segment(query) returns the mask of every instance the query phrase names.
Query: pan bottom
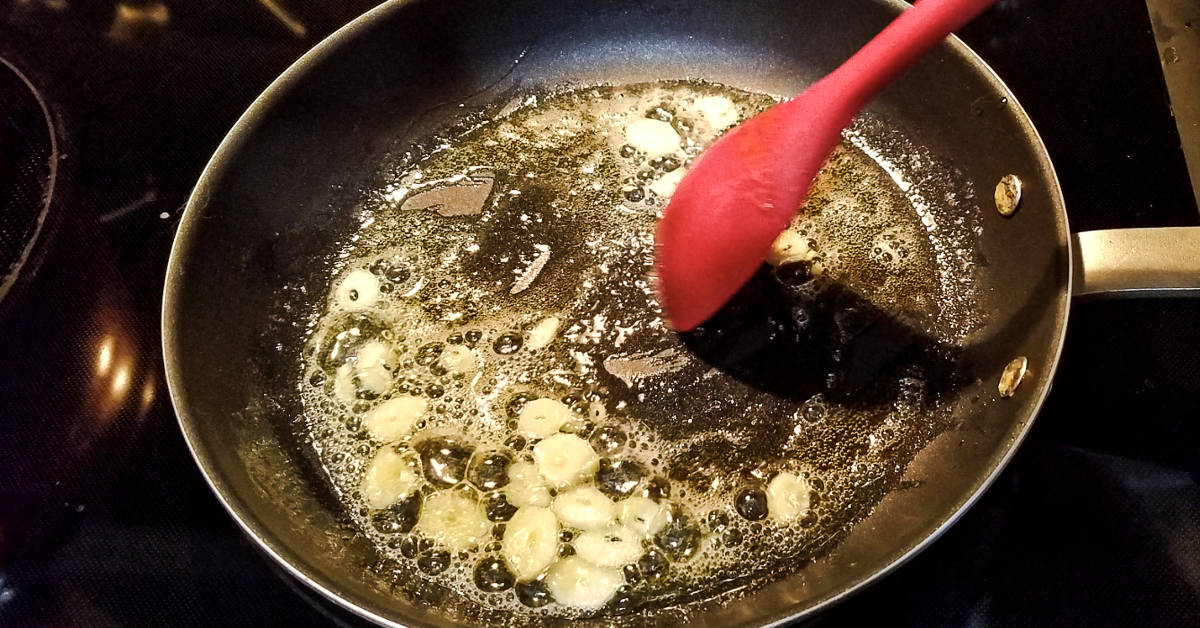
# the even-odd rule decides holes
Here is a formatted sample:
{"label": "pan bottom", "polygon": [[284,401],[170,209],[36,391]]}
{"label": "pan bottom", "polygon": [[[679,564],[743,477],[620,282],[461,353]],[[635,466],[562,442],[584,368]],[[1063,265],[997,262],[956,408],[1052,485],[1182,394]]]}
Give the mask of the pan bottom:
{"label": "pan bottom", "polygon": [[[793,572],[824,555],[890,491],[895,490],[911,457],[947,426],[956,389],[973,378],[958,362],[960,344],[982,323],[973,312],[976,246],[962,207],[971,201],[941,191],[969,189],[876,120],[859,119],[827,163],[789,233],[790,243],[719,315],[694,332],[678,336],[665,327],[652,287],[653,226],[674,181],[720,130],[770,105],[776,99],[704,82],[664,82],[529,95],[432,139],[383,171],[385,184],[367,192],[361,228],[332,255],[326,308],[309,314],[312,333],[300,372],[308,439],[350,517],[380,550],[380,569],[393,573],[399,592],[420,598],[437,597],[518,623],[537,615],[648,614],[700,600],[729,598]],[[582,541],[593,529],[555,502],[578,486],[595,488],[617,504],[641,496],[660,507],[664,519],[637,539],[638,549],[601,566],[619,576],[605,596],[586,597],[603,577],[576,587],[555,580],[555,566],[530,582],[518,583],[506,535],[516,505],[550,508],[560,520],[555,565],[597,557]],[[570,413],[558,432],[579,438],[599,457],[567,485],[548,487],[545,503],[516,497],[514,473],[487,480],[474,471],[489,458],[512,472],[517,464],[542,465],[537,437],[516,434],[529,401],[543,398],[562,404]],[[383,450],[412,461],[413,478],[390,504],[371,503],[362,481]],[[421,524],[453,494],[471,505],[451,519],[479,523],[464,537],[446,536]],[[411,398],[411,425],[380,427],[380,406]],[[628,525],[617,505],[602,525]]]}

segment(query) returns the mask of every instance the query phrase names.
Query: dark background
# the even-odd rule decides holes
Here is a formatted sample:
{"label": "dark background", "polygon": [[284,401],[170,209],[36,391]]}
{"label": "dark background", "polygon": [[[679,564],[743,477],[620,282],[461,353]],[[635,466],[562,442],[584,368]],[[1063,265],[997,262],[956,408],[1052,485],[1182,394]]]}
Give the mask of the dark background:
{"label": "dark background", "polygon": [[[291,580],[248,542],[212,496],[183,444],[162,384],[157,320],[163,271],[176,219],[207,158],[248,103],[298,55],[373,3],[233,0],[148,1],[12,0],[0,3],[0,54],[29,76],[53,111],[61,156],[50,216],[20,281],[0,305],[0,624],[10,626],[197,625],[321,625],[356,621]],[[1076,304],[1056,385],[1028,440],[994,487],[941,539],[909,564],[816,621],[830,625],[882,624],[895,626],[1200,625],[1200,300],[1099,302]],[[1200,225],[1143,0],[1003,0],[961,33],[1010,85],[1041,131],[1059,172],[1073,229]],[[96,373],[96,347],[107,341],[125,378]],[[291,19],[278,19],[266,5],[285,6]]]}

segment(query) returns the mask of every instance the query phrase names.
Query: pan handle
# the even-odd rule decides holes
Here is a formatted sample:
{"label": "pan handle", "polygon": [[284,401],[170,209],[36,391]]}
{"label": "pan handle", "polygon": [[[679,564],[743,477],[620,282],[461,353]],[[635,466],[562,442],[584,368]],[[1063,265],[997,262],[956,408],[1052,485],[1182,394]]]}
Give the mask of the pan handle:
{"label": "pan handle", "polygon": [[1072,234],[1073,276],[1073,295],[1077,297],[1111,298],[1116,297],[1171,297],[1200,296],[1200,227],[1171,227],[1167,228],[1143,228],[1088,231]]}

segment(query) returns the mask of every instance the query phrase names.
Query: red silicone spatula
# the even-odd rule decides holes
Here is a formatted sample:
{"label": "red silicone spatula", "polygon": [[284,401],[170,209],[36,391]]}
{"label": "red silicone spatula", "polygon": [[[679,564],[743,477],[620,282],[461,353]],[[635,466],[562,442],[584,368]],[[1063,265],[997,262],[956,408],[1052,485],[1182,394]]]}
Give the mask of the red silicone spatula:
{"label": "red silicone spatula", "polygon": [[807,194],[815,175],[839,140],[841,131],[871,98],[930,49],[995,1],[991,0],[923,0],[906,11],[832,73],[820,80],[794,99],[772,107],[723,135],[696,160],[676,189],[657,228],[657,269],[660,297],[669,322],[677,331],[691,330],[717,311],[757,271],[775,238],[784,230]]}

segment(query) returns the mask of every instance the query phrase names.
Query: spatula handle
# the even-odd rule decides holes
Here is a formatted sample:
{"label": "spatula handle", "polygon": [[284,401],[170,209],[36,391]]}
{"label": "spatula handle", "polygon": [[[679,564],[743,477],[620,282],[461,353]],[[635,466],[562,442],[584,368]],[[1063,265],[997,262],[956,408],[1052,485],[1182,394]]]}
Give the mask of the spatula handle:
{"label": "spatula handle", "polygon": [[900,15],[834,72],[820,82],[836,87],[847,106],[857,111],[895,77],[913,64],[925,53],[996,1],[994,0],[922,0]]}

